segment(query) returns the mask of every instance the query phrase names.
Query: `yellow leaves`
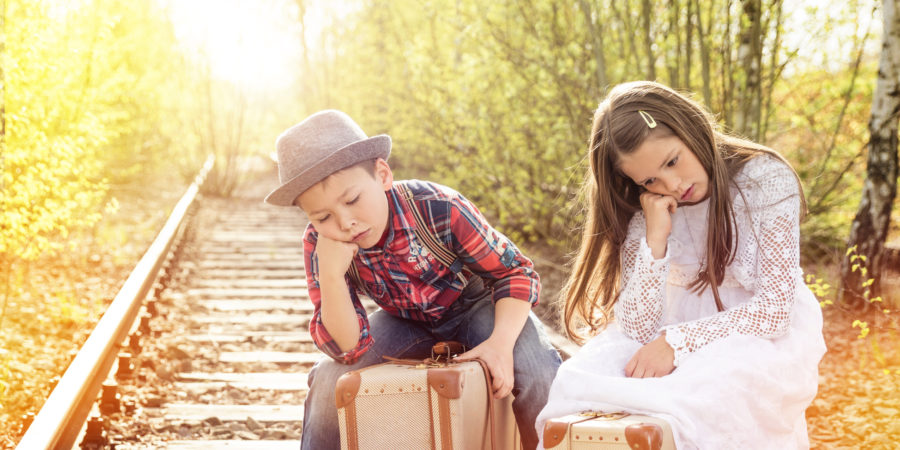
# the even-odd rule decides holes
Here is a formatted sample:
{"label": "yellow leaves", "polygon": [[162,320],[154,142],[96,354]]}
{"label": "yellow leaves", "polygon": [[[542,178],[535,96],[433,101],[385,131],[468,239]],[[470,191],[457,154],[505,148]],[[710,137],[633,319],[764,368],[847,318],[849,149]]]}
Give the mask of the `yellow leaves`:
{"label": "yellow leaves", "polygon": [[855,245],[847,249],[846,256],[850,256],[850,262],[855,262],[853,261],[859,260],[863,262],[863,263],[867,262],[867,256],[856,253],[857,246]]}
{"label": "yellow leaves", "polygon": [[860,333],[857,338],[859,339],[863,339],[869,334],[870,330],[867,322],[863,321],[857,319],[852,322],[852,328],[860,328]]}
{"label": "yellow leaves", "polygon": [[[851,267],[851,272],[855,272],[859,270],[862,277],[865,278],[867,275],[868,269],[864,266],[859,263],[853,263]],[[858,255],[853,255],[856,256]]]}
{"label": "yellow leaves", "polygon": [[[897,320],[888,316],[891,312],[890,308],[880,307],[875,313],[880,312],[885,316],[866,316],[875,322],[871,328],[868,321],[857,319],[852,322],[852,328],[859,328],[858,340],[866,340],[869,350],[860,353],[859,358],[861,369],[866,363],[869,356],[881,368],[880,372],[885,375],[889,375],[892,371],[888,368],[896,364],[900,355],[896,353],[896,344],[888,345],[889,354],[885,354],[881,347],[880,340],[892,339],[894,343],[899,342],[896,333],[897,329]],[[863,299],[872,305],[884,303],[884,298],[880,296],[872,297],[872,287],[876,279],[867,277],[867,271],[865,265],[867,260],[865,256],[856,254],[856,245],[848,249],[847,253],[850,261],[854,263],[851,268],[854,272],[858,270],[861,276],[860,286],[862,290]],[[874,333],[874,328],[880,331],[888,330],[888,334]],[[900,368],[895,371],[900,375]]]}
{"label": "yellow leaves", "polygon": [[[826,280],[817,277],[811,274],[807,274],[805,278],[806,284],[816,297],[821,299],[829,295],[832,286],[824,281]],[[820,307],[824,308],[825,306],[833,304],[832,300],[825,299],[820,301]]]}
{"label": "yellow leaves", "polygon": [[[174,116],[167,111],[178,108],[173,104],[164,114],[150,109],[163,110],[159,99],[166,88],[164,80],[178,75],[167,70],[175,50],[173,38],[166,42],[166,28],[157,26],[165,20],[154,1],[105,1],[102,8],[95,8],[90,1],[60,9],[50,1],[19,1],[13,0],[6,11],[4,74],[4,91],[6,134],[2,151],[0,204],[0,221],[3,225],[0,250],[5,257],[32,260],[42,254],[57,252],[73,232],[90,227],[105,213],[116,211],[117,203],[104,204],[109,176],[141,174],[141,167],[129,160],[149,161],[158,147],[167,147],[172,140],[159,129],[159,117]],[[112,164],[131,164],[131,173]],[[171,135],[185,135],[180,128]]]}
{"label": "yellow leaves", "polygon": [[118,201],[116,197],[111,197],[104,207],[104,213],[108,214],[112,214],[119,210],[120,206]]}
{"label": "yellow leaves", "polygon": [[[856,253],[857,249],[856,245],[847,248],[846,256],[849,256],[849,260],[852,264],[851,267],[851,272],[855,272],[859,270],[862,277],[866,279],[868,270],[864,265],[867,261],[867,256]],[[862,287],[866,287],[872,284],[873,280],[868,280],[863,283]]]}

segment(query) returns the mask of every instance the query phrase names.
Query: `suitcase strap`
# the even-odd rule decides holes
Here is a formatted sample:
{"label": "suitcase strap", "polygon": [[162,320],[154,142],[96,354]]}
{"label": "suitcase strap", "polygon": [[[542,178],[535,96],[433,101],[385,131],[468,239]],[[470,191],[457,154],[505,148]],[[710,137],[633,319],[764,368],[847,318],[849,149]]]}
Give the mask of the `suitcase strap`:
{"label": "suitcase strap", "polygon": [[482,366],[486,384],[486,388],[488,400],[488,415],[490,424],[491,442],[491,450],[497,450],[496,435],[497,434],[494,416],[494,398],[492,392],[492,382],[489,369],[486,363],[482,360],[478,358],[473,358],[471,359],[456,359],[455,362],[463,362],[474,361],[478,363]]}
{"label": "suitcase strap", "polygon": [[496,428],[494,416],[494,399],[491,390],[492,382],[489,369],[484,361],[478,358],[464,359],[457,359],[441,362],[439,359],[427,358],[423,360],[395,358],[388,356],[383,356],[384,359],[396,364],[411,365],[421,369],[432,368],[447,367],[456,363],[471,362],[476,362],[481,365],[485,379],[488,401],[488,414],[490,426],[491,450],[497,450],[496,435]]}

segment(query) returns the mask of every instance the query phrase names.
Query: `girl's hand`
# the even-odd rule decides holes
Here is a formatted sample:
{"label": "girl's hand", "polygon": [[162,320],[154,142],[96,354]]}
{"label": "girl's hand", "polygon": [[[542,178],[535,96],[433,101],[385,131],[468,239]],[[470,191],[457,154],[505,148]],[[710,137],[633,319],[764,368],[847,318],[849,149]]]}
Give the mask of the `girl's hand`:
{"label": "girl's hand", "polygon": [[660,377],[670,374],[675,368],[674,363],[674,351],[668,344],[665,339],[665,332],[662,335],[639,349],[625,367],[625,375],[629,377],[639,378]]}
{"label": "girl's hand", "polygon": [[647,242],[650,247],[653,254],[654,258],[659,259],[666,255],[667,240],[672,228],[672,224],[671,215],[677,210],[677,201],[674,197],[648,192],[641,193],[640,198],[641,205],[645,216],[647,229],[646,234]]}
{"label": "girl's hand", "polygon": [[511,391],[514,385],[514,362],[512,348],[507,348],[501,343],[489,338],[477,346],[466,352],[457,356],[457,359],[462,359],[479,358],[485,362],[489,370],[492,380],[492,384],[491,388],[495,399],[501,399],[507,396]]}
{"label": "girl's hand", "polygon": [[353,258],[359,249],[357,244],[333,240],[319,234],[316,246],[316,252],[318,259],[320,277],[330,279],[338,279],[342,280]]}

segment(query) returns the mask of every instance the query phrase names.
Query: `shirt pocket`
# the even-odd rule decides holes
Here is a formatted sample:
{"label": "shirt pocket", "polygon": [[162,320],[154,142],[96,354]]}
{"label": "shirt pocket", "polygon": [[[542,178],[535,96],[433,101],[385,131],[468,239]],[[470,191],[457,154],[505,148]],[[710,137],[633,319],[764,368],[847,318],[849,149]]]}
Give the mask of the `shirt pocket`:
{"label": "shirt pocket", "polygon": [[415,278],[424,284],[438,290],[443,290],[452,287],[452,277],[446,267],[438,261],[427,247],[422,246],[417,253],[411,253],[407,254],[404,264],[404,272],[412,278]]}
{"label": "shirt pocket", "polygon": [[408,254],[406,261],[407,273],[411,274],[421,282],[438,290],[445,290],[453,285],[447,281],[453,281],[449,275],[449,270],[435,258],[428,249],[423,247],[418,254]]}
{"label": "shirt pocket", "polygon": [[364,281],[365,287],[365,292],[364,293],[372,298],[372,300],[380,300],[384,298],[387,292],[387,289],[384,282],[377,279],[373,281]]}

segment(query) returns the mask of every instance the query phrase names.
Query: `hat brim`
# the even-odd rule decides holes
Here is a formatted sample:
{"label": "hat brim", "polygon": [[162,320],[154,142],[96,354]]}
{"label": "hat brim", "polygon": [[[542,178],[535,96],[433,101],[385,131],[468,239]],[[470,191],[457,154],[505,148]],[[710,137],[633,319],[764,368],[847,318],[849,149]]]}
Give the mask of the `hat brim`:
{"label": "hat brim", "polygon": [[378,135],[348,145],[339,149],[313,166],[309,167],[268,194],[265,199],[266,203],[279,206],[292,206],[295,199],[309,188],[332,174],[361,162],[378,158],[387,160],[391,150],[391,138],[387,135]]}

